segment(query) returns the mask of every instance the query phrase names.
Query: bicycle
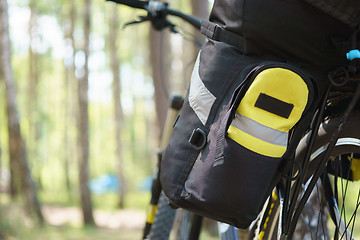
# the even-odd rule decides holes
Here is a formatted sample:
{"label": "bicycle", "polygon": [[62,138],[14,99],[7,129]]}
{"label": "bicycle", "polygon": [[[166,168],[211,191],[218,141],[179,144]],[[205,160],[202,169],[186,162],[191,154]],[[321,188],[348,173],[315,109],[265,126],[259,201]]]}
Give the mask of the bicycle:
{"label": "bicycle", "polygon": [[[262,211],[241,239],[290,239],[295,238],[308,239],[349,239],[360,238],[360,233],[356,221],[360,204],[360,187],[356,192],[356,181],[360,179],[360,105],[359,101],[360,91],[359,59],[357,55],[349,65],[348,69],[342,68],[332,72],[329,76],[331,82],[318,107],[312,122],[307,128],[303,137],[297,149],[294,159],[283,172],[285,173],[264,206]],[[166,198],[162,195],[159,200],[161,190],[157,179],[155,178],[153,188],[151,204],[159,207],[154,221],[155,207],[151,210],[148,219],[153,220],[148,222],[144,232],[144,240],[148,237],[152,239],[168,239],[175,217],[175,211],[168,206]],[[113,0],[111,1],[148,11],[148,16],[142,18],[139,22],[150,20],[158,31],[169,27],[175,33],[175,25],[167,20],[167,15],[173,15],[181,18],[198,28],[201,24],[201,20],[172,9],[166,4],[154,1],[124,0]],[[181,224],[180,229],[186,229],[178,234],[179,239],[198,239],[201,229],[202,217],[195,215],[191,224]],[[219,223],[220,235],[222,240],[238,239],[239,231],[234,227]],[[299,222],[308,223],[305,233],[299,236]],[[174,120],[176,113],[180,108],[180,103],[170,115],[169,119]],[[308,205],[316,209],[316,213],[309,211]],[[349,189],[354,191],[353,196],[348,197]],[[350,201],[354,206],[348,211],[347,208]],[[188,212],[181,217],[187,222]],[[309,199],[318,203],[306,204]],[[186,236],[182,235],[184,231]]]}

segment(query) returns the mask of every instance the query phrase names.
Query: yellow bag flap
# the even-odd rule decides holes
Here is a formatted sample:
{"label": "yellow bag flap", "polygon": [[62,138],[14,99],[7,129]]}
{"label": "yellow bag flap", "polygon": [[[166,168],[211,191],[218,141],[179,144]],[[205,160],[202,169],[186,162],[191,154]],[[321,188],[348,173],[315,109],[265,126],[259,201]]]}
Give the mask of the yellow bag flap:
{"label": "yellow bag flap", "polygon": [[[269,68],[258,74],[245,94],[238,107],[237,111],[239,114],[249,118],[261,124],[283,132],[287,132],[299,121],[307,104],[309,91],[307,85],[302,78],[296,73],[290,70],[283,68]],[[278,100],[288,104],[293,105],[291,112],[288,119],[257,107],[255,107],[255,104],[261,94],[264,94]]]}

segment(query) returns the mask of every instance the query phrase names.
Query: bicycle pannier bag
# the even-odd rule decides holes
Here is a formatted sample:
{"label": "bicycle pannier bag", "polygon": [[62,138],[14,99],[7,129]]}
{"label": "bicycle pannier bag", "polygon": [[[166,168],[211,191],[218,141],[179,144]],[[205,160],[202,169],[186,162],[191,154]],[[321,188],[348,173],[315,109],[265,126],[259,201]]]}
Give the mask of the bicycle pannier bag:
{"label": "bicycle pannier bag", "polygon": [[314,95],[314,89],[311,78],[304,71],[285,63],[246,56],[225,44],[210,41],[201,51],[194,68],[188,93],[181,112],[175,124],[170,141],[163,155],[161,166],[161,183],[164,191],[172,205],[190,210],[207,217],[243,228],[248,227],[257,216],[270,193],[281,176],[280,168],[285,158],[292,156],[294,148],[288,147],[293,144],[292,137],[296,132],[299,125],[308,124],[310,109]]}
{"label": "bicycle pannier bag", "polygon": [[336,0],[306,0],[304,1],[309,3],[330,15],[349,25],[353,27],[356,27],[360,22],[359,15],[360,17],[360,2],[357,0],[344,0],[340,1]]}

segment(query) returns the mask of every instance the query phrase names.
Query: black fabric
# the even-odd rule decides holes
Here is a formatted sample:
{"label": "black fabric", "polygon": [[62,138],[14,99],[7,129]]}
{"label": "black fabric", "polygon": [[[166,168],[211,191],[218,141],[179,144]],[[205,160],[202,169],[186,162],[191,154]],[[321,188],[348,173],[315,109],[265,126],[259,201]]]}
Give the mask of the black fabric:
{"label": "black fabric", "polygon": [[255,104],[255,107],[259,108],[272,113],[276,115],[280,116],[284,118],[288,118],[289,117],[294,106],[293,104],[290,104],[270,96],[263,93],[260,93],[260,94]]}
{"label": "black fabric", "polygon": [[217,41],[223,42],[230,45],[234,46],[241,51],[244,52],[245,48],[245,40],[243,36],[239,34],[235,33],[232,32],[222,28],[218,25],[208,21],[204,20],[203,19],[201,29],[201,33],[203,34],[210,39]]}
{"label": "black fabric", "polygon": [[193,203],[189,209],[205,216],[221,221],[226,222],[241,228],[246,228],[257,216],[267,198],[266,194],[271,185],[274,176],[278,174],[277,169],[281,160],[282,159],[265,157],[250,151],[244,148],[231,139],[226,140],[225,153],[227,157],[231,156],[234,161],[225,161],[221,164],[214,167],[212,162],[207,160],[212,153],[208,147],[195,163],[185,184],[182,195],[188,204]]}
{"label": "black fabric", "polygon": [[355,27],[360,24],[360,1],[358,0],[305,0],[305,2],[307,2],[311,4],[335,18],[351,26],[351,27]]}
{"label": "black fabric", "polygon": [[[221,28],[240,35],[244,37],[244,49],[240,49],[244,54],[261,56],[266,54],[270,54],[309,70],[317,79],[319,85],[327,84],[327,72],[341,65],[345,66],[348,62],[344,53],[339,54],[336,43],[348,40],[353,32],[352,28],[335,18],[308,3],[303,0],[254,0],[250,1],[242,0],[215,0],[213,8],[209,20]],[[321,90],[327,87],[322,87]]]}

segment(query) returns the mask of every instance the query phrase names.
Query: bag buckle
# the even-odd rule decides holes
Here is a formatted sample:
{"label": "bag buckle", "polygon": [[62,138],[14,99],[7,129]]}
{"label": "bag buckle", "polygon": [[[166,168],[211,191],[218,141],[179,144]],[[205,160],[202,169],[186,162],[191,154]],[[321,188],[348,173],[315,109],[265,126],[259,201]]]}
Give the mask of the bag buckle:
{"label": "bag buckle", "polygon": [[206,133],[201,129],[199,128],[195,129],[194,129],[192,133],[188,142],[189,142],[192,147],[196,150],[201,150],[205,145],[207,141]]}

